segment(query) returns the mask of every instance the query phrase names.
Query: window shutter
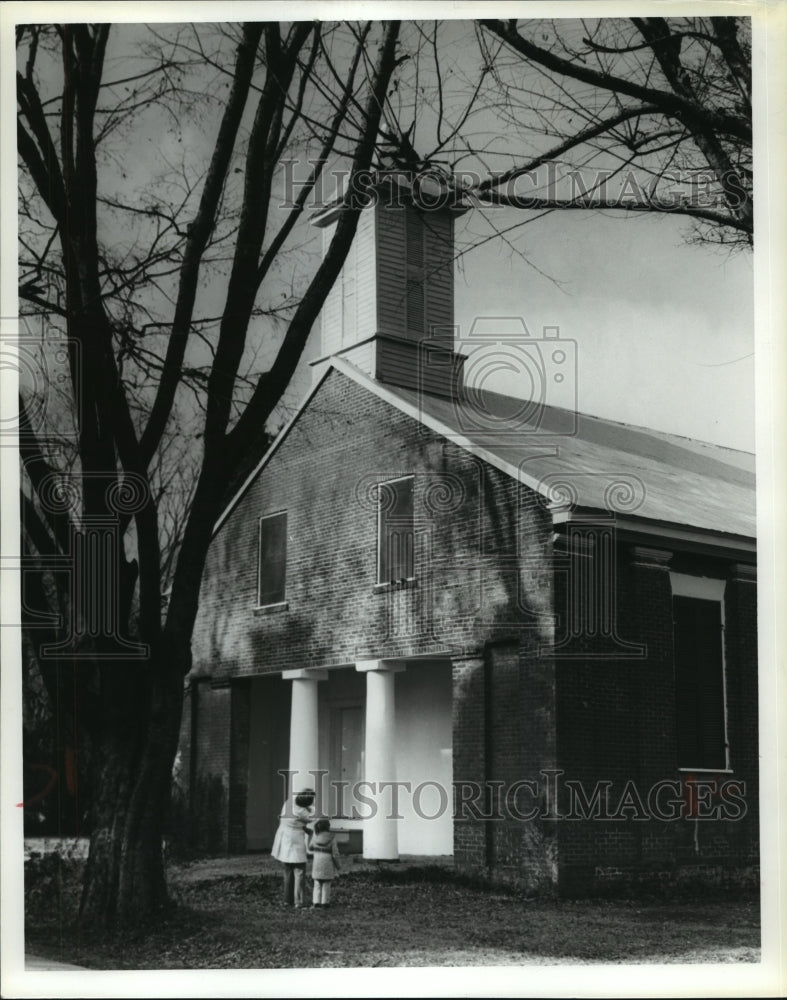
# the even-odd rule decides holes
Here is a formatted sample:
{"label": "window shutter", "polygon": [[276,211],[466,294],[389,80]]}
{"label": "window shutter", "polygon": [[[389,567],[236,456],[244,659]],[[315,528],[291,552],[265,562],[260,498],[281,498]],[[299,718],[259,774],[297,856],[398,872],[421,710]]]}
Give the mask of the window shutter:
{"label": "window shutter", "polygon": [[453,221],[447,213],[439,212],[431,212],[424,222],[424,243],[426,284],[425,307],[425,334],[432,336],[436,328],[444,328],[453,326],[453,263],[454,258],[453,237]]}
{"label": "window shutter", "polygon": [[689,768],[720,769],[726,767],[726,752],[724,706],[724,687],[720,604],[716,601],[677,596],[673,598],[678,758],[679,766]]}
{"label": "window shutter", "polygon": [[421,213],[409,204],[406,208],[406,244],[407,280],[406,325],[408,336],[416,338],[425,333],[425,279],[424,222]]}
{"label": "window shutter", "polygon": [[413,477],[380,484],[379,546],[378,559],[380,584],[414,577],[414,546]]}
{"label": "window shutter", "polygon": [[285,512],[261,518],[259,540],[259,586],[258,599],[260,607],[283,602],[285,598],[287,531],[287,516]]}

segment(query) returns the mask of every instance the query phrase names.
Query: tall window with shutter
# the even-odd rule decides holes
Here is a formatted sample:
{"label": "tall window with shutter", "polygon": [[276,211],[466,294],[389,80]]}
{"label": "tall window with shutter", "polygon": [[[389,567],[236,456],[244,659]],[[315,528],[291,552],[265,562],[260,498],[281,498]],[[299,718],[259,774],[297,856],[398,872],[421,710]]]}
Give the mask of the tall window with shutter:
{"label": "tall window with shutter", "polygon": [[281,512],[259,518],[258,579],[258,606],[262,607],[283,603],[285,598],[287,542],[287,512]]}
{"label": "tall window with shutter", "polygon": [[389,583],[414,578],[414,537],[413,476],[378,484],[378,583]]}
{"label": "tall window with shutter", "polygon": [[725,685],[723,651],[721,601],[688,596],[674,595],[673,601],[676,711],[678,766],[685,769],[708,770],[722,770],[728,767],[725,709]]}

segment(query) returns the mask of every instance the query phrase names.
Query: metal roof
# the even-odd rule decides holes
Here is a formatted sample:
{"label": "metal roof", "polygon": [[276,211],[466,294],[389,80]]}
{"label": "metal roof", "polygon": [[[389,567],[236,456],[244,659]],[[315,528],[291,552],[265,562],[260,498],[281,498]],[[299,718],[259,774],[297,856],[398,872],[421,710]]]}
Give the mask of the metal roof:
{"label": "metal roof", "polygon": [[552,500],[556,507],[568,504],[580,508],[601,511],[751,538],[756,535],[755,456],[751,453],[531,402],[487,390],[465,389],[457,399],[443,398],[392,385],[381,385],[344,362],[335,366],[387,400]]}
{"label": "metal roof", "polygon": [[454,400],[375,381],[344,359],[335,358],[217,522],[216,532],[271,457],[331,371],[336,369],[391,405],[548,498],[556,508],[614,512],[617,516],[748,539],[756,537],[755,455],[688,438],[526,401],[487,390],[466,389]]}

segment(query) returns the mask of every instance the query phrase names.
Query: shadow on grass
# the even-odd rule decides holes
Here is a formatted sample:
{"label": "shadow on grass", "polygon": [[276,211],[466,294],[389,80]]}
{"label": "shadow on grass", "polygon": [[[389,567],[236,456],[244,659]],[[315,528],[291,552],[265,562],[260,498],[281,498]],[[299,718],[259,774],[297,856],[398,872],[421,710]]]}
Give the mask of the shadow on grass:
{"label": "shadow on grass", "polygon": [[343,873],[336,882],[331,910],[295,910],[280,904],[281,880],[277,871],[252,872],[180,882],[173,887],[173,905],[155,921],[115,937],[103,931],[79,926],[77,916],[80,863],[51,861],[41,870],[27,873],[27,932],[30,952],[63,961],[103,969],[283,968],[424,965],[548,964],[557,962],[756,961],[759,944],[758,909],[755,901],[739,899],[643,900],[564,901],[531,899],[509,886],[491,885],[485,878],[439,866],[386,865]]}

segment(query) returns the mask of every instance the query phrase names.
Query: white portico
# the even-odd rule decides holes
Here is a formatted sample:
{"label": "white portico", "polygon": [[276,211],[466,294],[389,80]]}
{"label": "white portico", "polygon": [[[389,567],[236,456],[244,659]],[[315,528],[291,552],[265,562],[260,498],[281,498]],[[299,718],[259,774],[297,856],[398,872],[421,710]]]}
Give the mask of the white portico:
{"label": "white portico", "polygon": [[290,720],[289,763],[290,779],[289,794],[314,786],[314,772],[318,770],[319,751],[318,746],[319,723],[318,718],[318,683],[327,679],[327,671],[298,669],[283,672],[282,678],[292,683]]}
{"label": "white portico", "polygon": [[364,857],[373,859],[386,860],[398,859],[399,854],[397,825],[398,821],[390,816],[391,810],[386,810],[385,793],[380,784],[396,782],[395,727],[395,674],[405,669],[405,663],[388,660],[369,660],[356,663],[356,670],[366,674],[365,750],[366,780],[375,782],[376,788],[374,796],[377,812],[364,824]]}
{"label": "white portico", "polygon": [[[248,834],[250,846],[265,848],[271,827],[269,818],[262,814],[281,803],[279,771],[290,771],[289,790],[313,786],[318,793],[317,809],[330,817],[335,828],[361,835],[365,859],[397,860],[400,854],[449,855],[453,852],[452,806],[451,661],[437,658],[416,660],[394,659],[365,660],[326,669],[295,669],[254,681],[250,748]],[[288,730],[276,756],[271,721]]]}

